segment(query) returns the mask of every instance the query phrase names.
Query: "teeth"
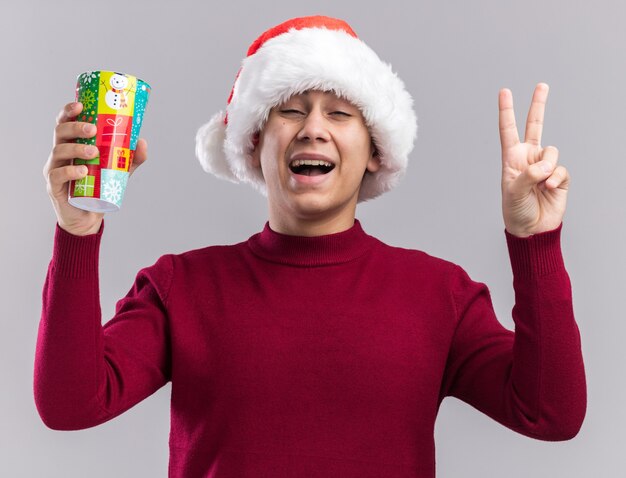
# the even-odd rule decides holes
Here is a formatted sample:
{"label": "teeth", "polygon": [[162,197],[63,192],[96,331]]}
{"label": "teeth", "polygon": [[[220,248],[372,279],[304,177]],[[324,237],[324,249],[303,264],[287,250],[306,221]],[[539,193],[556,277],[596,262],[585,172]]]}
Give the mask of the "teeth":
{"label": "teeth", "polygon": [[302,160],[295,160],[291,162],[291,167],[296,167],[305,165],[314,166],[320,166],[331,167],[334,165],[331,163],[326,161],[320,160],[315,160],[306,159]]}

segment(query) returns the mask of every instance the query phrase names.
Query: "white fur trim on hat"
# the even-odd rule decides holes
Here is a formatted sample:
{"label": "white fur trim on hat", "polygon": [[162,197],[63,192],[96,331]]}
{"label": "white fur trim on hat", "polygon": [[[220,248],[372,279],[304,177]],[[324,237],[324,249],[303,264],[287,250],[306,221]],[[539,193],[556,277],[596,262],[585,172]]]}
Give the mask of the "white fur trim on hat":
{"label": "white fur trim on hat", "polygon": [[233,173],[230,168],[223,149],[226,132],[226,125],[224,121],[224,112],[220,111],[212,117],[210,121],[201,127],[196,134],[196,154],[204,170],[215,175],[220,178],[229,180],[233,182],[239,182],[237,178]]}
{"label": "white fur trim on hat", "polygon": [[332,91],[353,103],[362,113],[380,157],[381,167],[377,172],[365,174],[359,195],[359,201],[371,199],[393,188],[405,171],[417,132],[417,121],[411,97],[398,77],[365,43],[343,31],[316,27],[290,30],[266,41],[255,53],[245,58],[233,89],[233,95],[227,109],[227,125],[215,118],[198,130],[196,152],[205,170],[227,179],[249,183],[266,195],[266,187],[261,171],[251,166],[252,136],[264,126],[272,107],[280,104],[293,95],[309,90]]}

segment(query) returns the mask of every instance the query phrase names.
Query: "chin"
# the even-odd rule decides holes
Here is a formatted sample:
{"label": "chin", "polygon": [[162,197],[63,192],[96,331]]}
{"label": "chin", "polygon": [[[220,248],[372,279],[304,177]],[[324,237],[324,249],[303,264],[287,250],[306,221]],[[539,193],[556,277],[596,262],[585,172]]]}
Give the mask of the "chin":
{"label": "chin", "polygon": [[357,199],[356,195],[351,198],[340,198],[332,197],[327,194],[305,194],[293,199],[291,206],[293,213],[302,219],[312,219],[316,218],[320,219],[326,217],[343,216],[346,214],[354,214],[356,207]]}
{"label": "chin", "polygon": [[337,208],[337,205],[332,203],[332,201],[328,198],[318,196],[320,195],[307,194],[295,199],[292,204],[292,208],[299,216],[306,217],[313,215],[321,215]]}

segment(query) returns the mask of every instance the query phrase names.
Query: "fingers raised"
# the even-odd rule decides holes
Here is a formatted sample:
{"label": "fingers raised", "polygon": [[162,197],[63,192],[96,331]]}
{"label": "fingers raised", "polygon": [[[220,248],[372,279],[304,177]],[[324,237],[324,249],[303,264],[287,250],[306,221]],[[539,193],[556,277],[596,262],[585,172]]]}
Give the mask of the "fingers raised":
{"label": "fingers raised", "polygon": [[544,121],[544,117],[545,107],[549,90],[549,86],[545,83],[539,83],[534,90],[533,96],[526,123],[525,138],[525,142],[538,146],[540,146]]}
{"label": "fingers raised", "polygon": [[519,137],[514,114],[512,92],[508,89],[504,88],[499,91],[499,126],[501,146],[503,150],[514,146],[519,143]]}

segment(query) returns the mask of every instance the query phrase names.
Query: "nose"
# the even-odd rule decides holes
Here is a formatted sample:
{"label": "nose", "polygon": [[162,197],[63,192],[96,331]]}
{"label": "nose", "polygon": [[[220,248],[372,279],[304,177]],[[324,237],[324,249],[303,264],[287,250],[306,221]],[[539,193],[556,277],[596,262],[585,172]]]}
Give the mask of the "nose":
{"label": "nose", "polygon": [[303,141],[315,142],[318,141],[327,141],[331,138],[327,127],[327,123],[322,112],[315,108],[308,111],[303,121],[302,126],[297,135],[297,139]]}

